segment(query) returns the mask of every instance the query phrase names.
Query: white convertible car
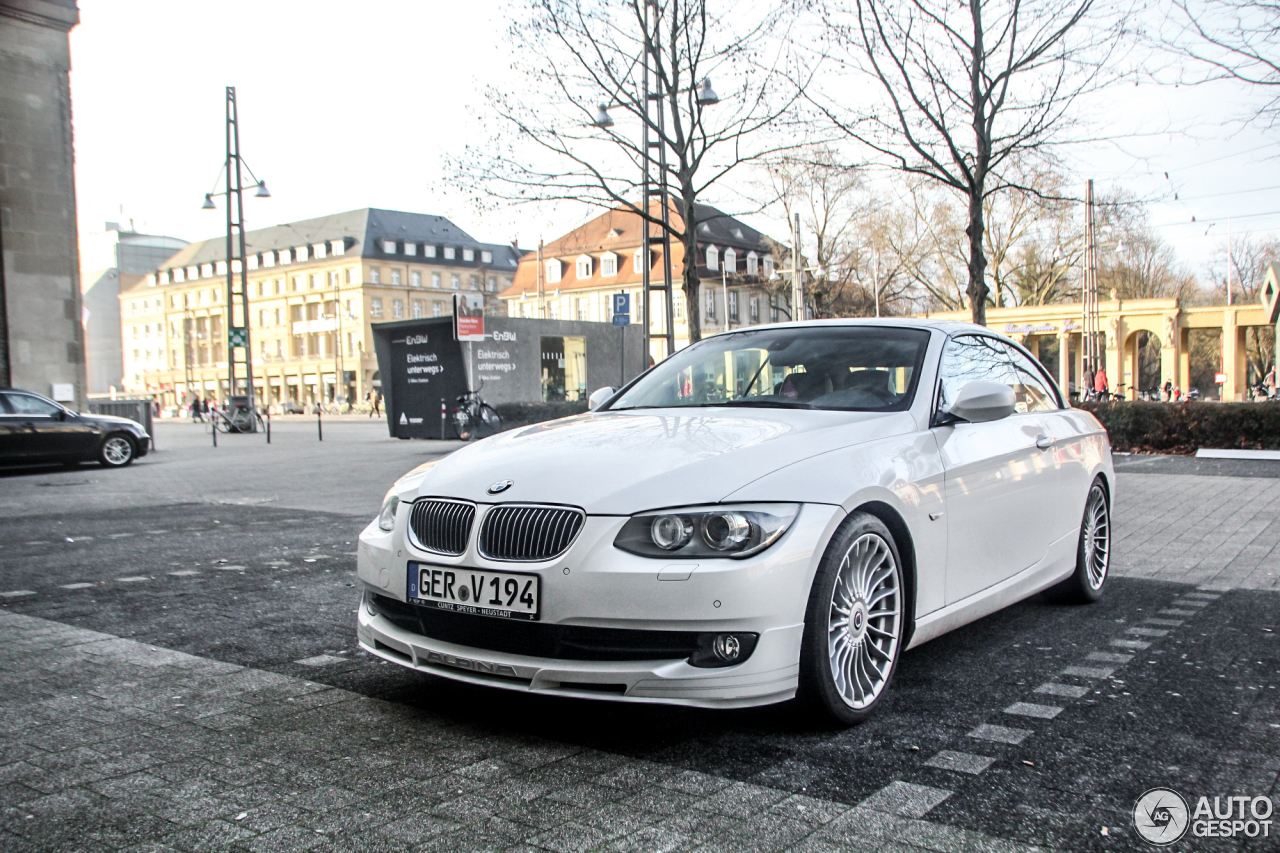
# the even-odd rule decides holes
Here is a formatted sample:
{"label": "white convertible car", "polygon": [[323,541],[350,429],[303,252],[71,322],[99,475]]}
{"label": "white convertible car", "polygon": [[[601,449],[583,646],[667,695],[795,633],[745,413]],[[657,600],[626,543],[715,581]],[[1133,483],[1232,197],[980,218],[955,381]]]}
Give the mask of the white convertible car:
{"label": "white convertible car", "polygon": [[621,390],[600,389],[589,413],[505,432],[414,470],[395,483],[376,518],[360,535],[358,571],[365,590],[358,618],[358,642],[370,653],[425,673],[500,688],[536,693],[725,708],[798,700],[846,725],[867,717],[884,695],[903,651],[1041,591],[1083,603],[1099,598],[1108,574],[1114,477],[1107,435],[1091,414],[1071,408],[1043,367],[1017,344],[974,325],[910,320],[843,320],[758,327],[716,335],[676,353]]}

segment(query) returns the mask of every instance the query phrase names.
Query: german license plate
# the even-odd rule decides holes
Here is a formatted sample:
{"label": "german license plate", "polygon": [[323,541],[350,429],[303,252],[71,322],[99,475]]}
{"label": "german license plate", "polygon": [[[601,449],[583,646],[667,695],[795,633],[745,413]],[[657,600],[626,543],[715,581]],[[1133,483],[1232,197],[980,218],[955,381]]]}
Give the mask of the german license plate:
{"label": "german license plate", "polygon": [[408,567],[408,598],[411,603],[448,611],[495,617],[537,621],[540,613],[540,576],[533,574],[493,571],[409,562]]}

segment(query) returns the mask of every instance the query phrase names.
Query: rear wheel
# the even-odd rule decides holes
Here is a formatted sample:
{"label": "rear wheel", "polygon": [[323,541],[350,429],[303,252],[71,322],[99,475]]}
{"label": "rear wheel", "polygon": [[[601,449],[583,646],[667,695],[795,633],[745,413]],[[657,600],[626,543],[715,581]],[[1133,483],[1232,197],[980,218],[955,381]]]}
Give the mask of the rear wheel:
{"label": "rear wheel", "polygon": [[1091,487],[1087,500],[1080,530],[1075,573],[1046,592],[1052,600],[1074,603],[1092,603],[1100,598],[1108,576],[1111,547],[1111,530],[1108,495],[1100,477],[1096,478]]}
{"label": "rear wheel", "polygon": [[123,433],[113,433],[108,435],[101,445],[99,452],[99,463],[105,467],[122,467],[131,463],[136,455],[136,448],[131,438]]}
{"label": "rear wheel", "polygon": [[459,408],[454,412],[451,424],[453,436],[456,439],[466,441],[474,437],[474,426],[469,411],[465,408]]}
{"label": "rear wheel", "polygon": [[476,427],[476,433],[478,438],[484,438],[495,434],[501,430],[501,419],[496,410],[487,404],[482,404],[479,408],[479,421]]}
{"label": "rear wheel", "polygon": [[902,568],[897,546],[890,531],[877,517],[864,513],[854,513],[844,522],[829,545],[811,589],[802,644],[798,699],[814,713],[845,726],[858,723],[870,716],[881,701],[895,673],[901,649],[905,608]]}

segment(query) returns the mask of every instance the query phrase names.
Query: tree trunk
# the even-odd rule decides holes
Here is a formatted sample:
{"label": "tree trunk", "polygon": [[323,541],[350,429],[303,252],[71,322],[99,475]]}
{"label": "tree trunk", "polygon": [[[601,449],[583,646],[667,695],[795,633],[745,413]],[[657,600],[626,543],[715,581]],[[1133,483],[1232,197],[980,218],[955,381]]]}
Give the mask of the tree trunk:
{"label": "tree trunk", "polygon": [[984,224],[982,198],[982,187],[971,188],[969,199],[969,223],[965,230],[969,238],[969,258],[968,267],[969,279],[967,292],[970,302],[972,320],[975,324],[986,325],[986,301],[988,290],[985,283]]}
{"label": "tree trunk", "polygon": [[[682,274],[683,278],[683,289],[686,301],[686,317],[690,344],[698,342],[701,338],[701,318],[699,297],[700,281],[698,270],[698,252],[697,225],[693,202],[687,200],[683,205],[684,232],[682,240],[684,248],[684,253]],[[674,299],[674,292],[670,297]]]}

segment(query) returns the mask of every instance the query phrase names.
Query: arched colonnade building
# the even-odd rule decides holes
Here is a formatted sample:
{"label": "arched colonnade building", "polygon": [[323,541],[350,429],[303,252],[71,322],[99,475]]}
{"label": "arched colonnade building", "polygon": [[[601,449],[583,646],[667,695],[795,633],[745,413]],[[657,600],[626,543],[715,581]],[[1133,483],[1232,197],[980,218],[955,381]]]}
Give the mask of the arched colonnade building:
{"label": "arched colonnade building", "polygon": [[[1099,301],[1099,324],[1104,342],[1105,365],[1111,388],[1132,400],[1138,392],[1171,379],[1184,393],[1197,386],[1206,399],[1245,401],[1250,381],[1258,382],[1274,364],[1257,365],[1250,371],[1247,347],[1258,337],[1266,336],[1280,344],[1280,264],[1271,264],[1257,302],[1227,306],[1181,306],[1177,299],[1112,299]],[[1055,374],[1061,387],[1075,393],[1082,371],[1082,305],[1077,303],[987,309],[987,326],[1021,342]],[[969,320],[968,311],[928,314],[930,318]],[[1226,376],[1219,393],[1218,385],[1202,381],[1206,375],[1220,373]],[[1216,353],[1212,345],[1212,338],[1219,340]]]}

